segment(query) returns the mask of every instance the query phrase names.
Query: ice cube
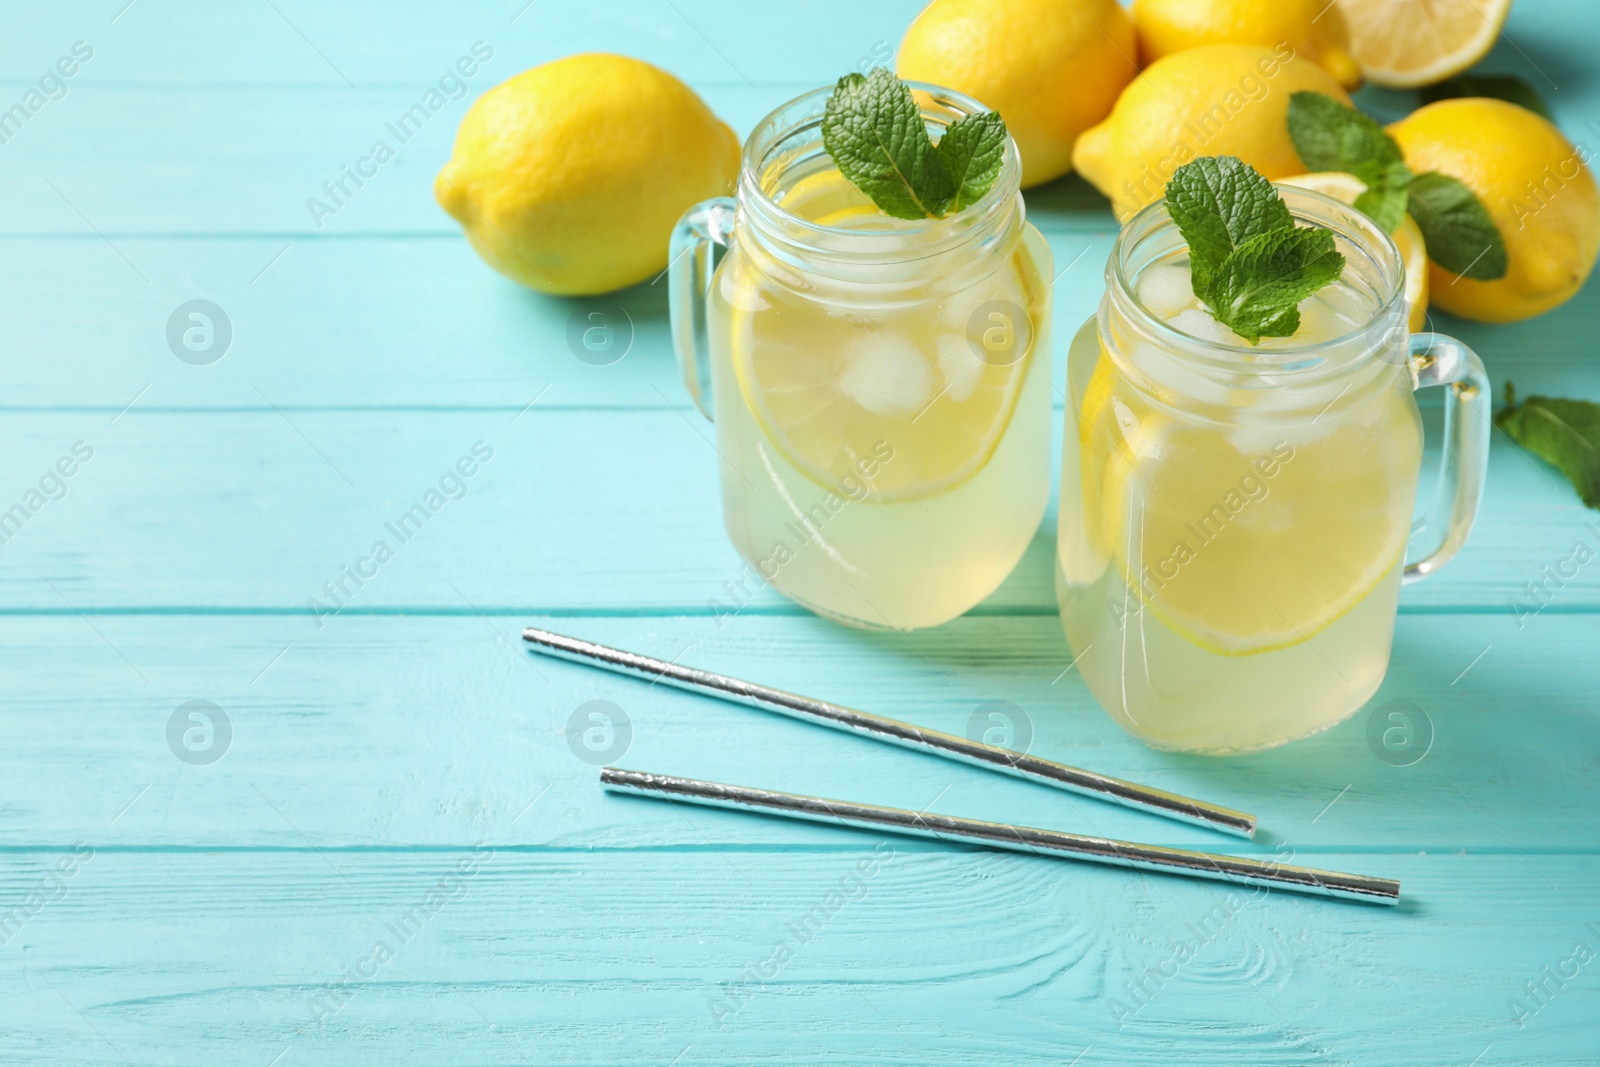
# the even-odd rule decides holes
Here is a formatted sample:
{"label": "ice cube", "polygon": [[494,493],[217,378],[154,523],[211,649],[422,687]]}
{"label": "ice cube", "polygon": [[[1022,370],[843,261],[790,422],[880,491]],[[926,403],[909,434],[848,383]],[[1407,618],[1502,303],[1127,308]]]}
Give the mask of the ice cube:
{"label": "ice cube", "polygon": [[1169,325],[1197,339],[1221,344],[1242,345],[1248,344],[1226,326],[1219,322],[1207,311],[1197,308],[1188,308],[1167,319]]}
{"label": "ice cube", "polygon": [[1301,327],[1296,335],[1312,342],[1332,340],[1344,336],[1361,327],[1370,318],[1360,297],[1330,286],[1307,298],[1297,305],[1301,315]]}
{"label": "ice cube", "polygon": [[1350,327],[1334,309],[1316,294],[1299,302],[1297,306],[1300,316],[1300,324],[1295,336],[1295,343],[1316,343],[1334,339],[1348,332]]}
{"label": "ice cube", "polygon": [[1146,309],[1159,318],[1168,319],[1185,309],[1195,307],[1197,302],[1192,287],[1191,273],[1187,268],[1158,264],[1146,268],[1139,276],[1137,287],[1138,300]]}
{"label": "ice cube", "polygon": [[957,403],[965,401],[975,390],[982,376],[985,364],[979,357],[965,336],[952,333],[943,333],[937,336],[935,343],[939,366],[945,383],[944,396]]}
{"label": "ice cube", "polygon": [[1345,284],[1334,284],[1325,287],[1315,295],[1326,303],[1334,314],[1344,325],[1341,334],[1362,326],[1369,322],[1373,316],[1372,308],[1368,300],[1355,290]]}
{"label": "ice cube", "polygon": [[[937,320],[940,325],[952,331],[965,332],[974,327],[973,319],[985,305],[996,302],[1004,302],[1024,312],[1024,298],[1014,270],[1000,269],[978,283],[970,285],[941,297]],[[987,318],[979,326],[987,325]]]}
{"label": "ice cube", "polygon": [[840,391],[859,406],[875,414],[891,417],[915,416],[933,399],[935,387],[934,376],[928,360],[916,344],[901,333],[875,332],[858,335],[847,343],[842,351],[843,370],[836,381]]}
{"label": "ice cube", "polygon": [[1139,342],[1131,345],[1126,351],[1126,356],[1140,374],[1181,395],[1203,403],[1225,403],[1228,395],[1227,389],[1196,371],[1191,363],[1168,347]]}

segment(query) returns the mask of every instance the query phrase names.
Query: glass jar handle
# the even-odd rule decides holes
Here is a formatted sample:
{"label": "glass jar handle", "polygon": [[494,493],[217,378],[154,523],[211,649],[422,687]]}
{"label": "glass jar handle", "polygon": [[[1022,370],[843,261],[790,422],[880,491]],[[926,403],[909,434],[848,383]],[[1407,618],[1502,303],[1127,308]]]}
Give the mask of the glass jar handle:
{"label": "glass jar handle", "polygon": [[1469,347],[1450,337],[1433,333],[1420,333],[1409,336],[1410,364],[1416,390],[1436,385],[1448,387],[1444,420],[1444,447],[1434,501],[1421,521],[1413,525],[1413,538],[1424,531],[1431,546],[1422,558],[1405,563],[1402,581],[1408,584],[1426,577],[1447,563],[1464,544],[1479,508],[1486,476],[1491,424],[1491,397],[1489,380],[1479,358]]}
{"label": "glass jar handle", "polygon": [[684,214],[674,230],[669,247],[669,298],[671,325],[677,359],[685,386],[700,411],[708,420],[712,420],[709,338],[707,328],[707,297],[716,264],[716,248],[727,249],[731,242],[736,214],[736,200],[722,196],[701,202]]}

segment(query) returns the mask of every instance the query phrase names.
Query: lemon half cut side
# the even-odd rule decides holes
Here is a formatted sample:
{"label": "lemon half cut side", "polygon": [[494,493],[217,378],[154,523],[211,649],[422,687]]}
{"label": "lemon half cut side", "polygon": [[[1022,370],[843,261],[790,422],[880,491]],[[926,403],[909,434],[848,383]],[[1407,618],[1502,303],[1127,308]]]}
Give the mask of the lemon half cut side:
{"label": "lemon half cut side", "polygon": [[1336,0],[1350,33],[1350,51],[1370,81],[1390,88],[1413,88],[1437,83],[1468,69],[1490,50],[1503,27],[1512,0]]}

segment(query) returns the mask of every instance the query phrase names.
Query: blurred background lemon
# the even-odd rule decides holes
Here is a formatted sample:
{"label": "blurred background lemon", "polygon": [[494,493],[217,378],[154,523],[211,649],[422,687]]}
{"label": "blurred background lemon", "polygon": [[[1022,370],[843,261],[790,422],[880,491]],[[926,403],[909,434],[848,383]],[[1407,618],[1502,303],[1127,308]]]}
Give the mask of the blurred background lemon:
{"label": "blurred background lemon", "polygon": [[1487,54],[1502,29],[1512,0],[1337,0],[1335,7],[1342,14],[1349,33],[1350,50],[1368,80],[1387,87],[1410,88],[1435,84],[1467,69]]}
{"label": "blurred background lemon", "polygon": [[1131,21],[1116,0],[933,0],[913,22],[899,46],[897,76],[953,88],[1000,113],[1019,150],[1024,188],[1064,175],[1073,167],[1073,144],[1082,132],[1105,118],[1119,94],[1136,74],[1136,45]]}
{"label": "blurred background lemon", "polygon": [[474,103],[461,122],[452,157],[436,177],[434,195],[444,210],[461,223],[473,247],[496,270],[533,289],[564,295],[594,295],[641,282],[666,268],[670,233],[683,212],[698,201],[732,192],[739,167],[740,145],[732,131],[680,80],[640,60],[596,52],[573,56],[532,68],[489,90]]}
{"label": "blurred background lemon", "polygon": [[1289,136],[1286,117],[1290,94],[1303,90],[1317,91],[1349,104],[1349,97],[1333,76],[1286,45],[1272,49],[1248,45],[1209,45],[1179,52],[1153,62],[1124,91],[1105,120],[1082,134],[1074,148],[1073,163],[1082,176],[1108,197],[1119,220],[1125,221],[1140,208],[1162,196],[1167,181],[1177,167],[1199,156],[1235,155],[1272,180],[1305,171]]}
{"label": "blurred background lemon", "polygon": [[1441,101],[1422,108],[1388,127],[1413,172],[1437,171],[1460,180],[1479,198],[1500,232],[1508,253],[1506,276],[1489,282],[1460,277],[1430,262],[1431,294],[1435,304],[1462,317],[1494,322],[1514,321],[1549,311],[1574,295],[1590,274],[1600,248],[1600,193],[1579,151],[1551,123],[1524,108],[1495,99],[1467,98]]}
{"label": "blurred background lemon", "polygon": [[1327,0],[1133,0],[1132,11],[1142,61],[1147,64],[1174,53],[1210,44],[1244,44],[1272,48],[1285,43],[1329,72],[1348,90],[1361,85],[1361,69],[1350,53],[1348,32],[1339,6]]}

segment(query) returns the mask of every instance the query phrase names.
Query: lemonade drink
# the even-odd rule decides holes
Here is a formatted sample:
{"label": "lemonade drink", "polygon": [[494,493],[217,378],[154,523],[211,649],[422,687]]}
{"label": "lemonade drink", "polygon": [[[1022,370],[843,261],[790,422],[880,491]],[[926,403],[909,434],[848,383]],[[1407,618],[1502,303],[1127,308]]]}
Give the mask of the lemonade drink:
{"label": "lemonade drink", "polygon": [[[889,216],[844,176],[821,142],[824,89],[793,100],[763,121],[746,145],[738,199],[704,203],[687,215],[675,240],[674,322],[687,385],[714,420],[726,530],[736,549],[761,579],[820,614],[861,627],[905,629],[938,625],[968,610],[998,587],[1033,539],[1048,500],[1051,379],[1048,334],[1051,269],[1049,247],[1024,217],[1015,145],[1006,142],[998,177],[986,193],[943,217],[908,220]],[[950,122],[983,109],[975,101],[936,87],[913,86],[916,102],[935,140]],[[707,249],[714,244],[727,248],[713,274]]]}
{"label": "lemonade drink", "polygon": [[1049,478],[1048,249],[1036,230],[1022,222],[1011,241],[974,263],[907,256],[901,221],[888,218],[834,170],[823,167],[786,188],[777,202],[790,214],[861,240],[884,243],[897,260],[841,280],[766,256],[755,240],[736,243],[717,270],[708,306],[713,394],[726,528],[736,548],[768,583],[821,614],[855,625],[904,629],[937,625],[970,608],[1001,584],[1031,540],[1045,509]]}
{"label": "lemonade drink", "polygon": [[1144,252],[1108,269],[1111,288],[1098,317],[1079,331],[1068,356],[1072,407],[1066,434],[1057,576],[1059,604],[1076,668],[1101,704],[1122,726],[1155,746],[1202,752],[1244,751],[1282,743],[1337,723],[1369,699],[1385,676],[1421,458],[1422,438],[1398,284],[1356,243],[1340,242],[1349,264],[1342,279],[1301,303],[1299,332],[1250,346],[1200,308],[1189,282],[1187,251],[1168,234],[1147,239]]}

